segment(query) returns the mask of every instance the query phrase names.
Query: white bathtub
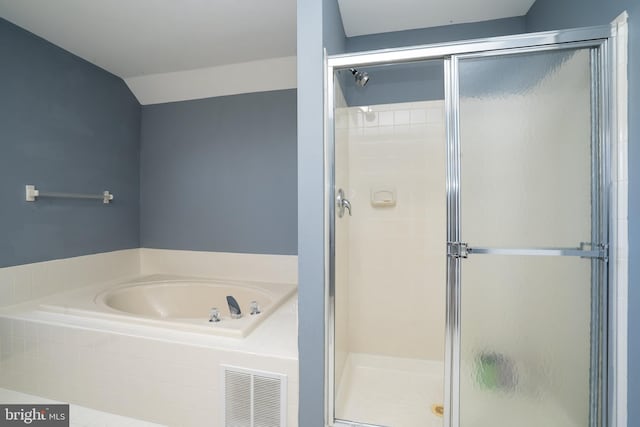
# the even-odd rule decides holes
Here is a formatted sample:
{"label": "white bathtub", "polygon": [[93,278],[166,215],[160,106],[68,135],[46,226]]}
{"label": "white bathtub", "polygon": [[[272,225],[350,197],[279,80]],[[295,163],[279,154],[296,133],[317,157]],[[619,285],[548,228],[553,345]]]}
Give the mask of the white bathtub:
{"label": "white bathtub", "polygon": [[[292,284],[209,279],[180,278],[163,276],[150,276],[123,283],[87,288],[52,297],[40,305],[43,310],[73,315],[90,316],[153,326],[241,338],[246,336],[296,291],[296,286]],[[231,319],[226,297],[233,296],[239,304],[242,311],[242,317],[238,319]],[[209,322],[211,308],[217,308],[220,313],[220,322]],[[261,313],[253,315],[249,314],[251,301],[257,301]]]}

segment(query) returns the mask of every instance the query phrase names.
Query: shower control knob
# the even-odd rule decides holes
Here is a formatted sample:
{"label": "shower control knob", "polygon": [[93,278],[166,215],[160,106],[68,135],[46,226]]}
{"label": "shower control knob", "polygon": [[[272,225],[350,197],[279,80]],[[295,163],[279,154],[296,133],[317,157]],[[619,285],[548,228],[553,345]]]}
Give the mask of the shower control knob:
{"label": "shower control knob", "polygon": [[338,189],[336,200],[336,205],[338,209],[337,212],[338,217],[341,218],[344,216],[345,209],[348,210],[349,216],[353,215],[352,214],[351,204],[349,200],[345,198],[345,194],[343,189]]}

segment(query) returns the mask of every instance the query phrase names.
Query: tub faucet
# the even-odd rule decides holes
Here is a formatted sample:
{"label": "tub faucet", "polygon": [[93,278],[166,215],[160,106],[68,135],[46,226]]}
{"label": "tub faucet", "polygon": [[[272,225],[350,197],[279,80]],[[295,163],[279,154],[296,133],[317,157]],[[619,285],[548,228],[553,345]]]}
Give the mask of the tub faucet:
{"label": "tub faucet", "polygon": [[242,313],[240,307],[240,306],[237,301],[233,296],[228,296],[226,297],[229,308],[230,314],[232,319],[238,319],[242,317]]}

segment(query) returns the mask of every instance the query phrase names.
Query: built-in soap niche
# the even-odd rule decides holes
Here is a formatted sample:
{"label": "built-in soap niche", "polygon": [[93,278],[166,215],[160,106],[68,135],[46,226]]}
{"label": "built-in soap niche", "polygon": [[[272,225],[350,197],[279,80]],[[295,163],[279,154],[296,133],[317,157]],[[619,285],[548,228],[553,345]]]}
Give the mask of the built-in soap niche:
{"label": "built-in soap niche", "polygon": [[396,206],[397,200],[397,193],[395,187],[385,186],[373,186],[370,191],[370,195],[371,205],[376,208],[390,208]]}

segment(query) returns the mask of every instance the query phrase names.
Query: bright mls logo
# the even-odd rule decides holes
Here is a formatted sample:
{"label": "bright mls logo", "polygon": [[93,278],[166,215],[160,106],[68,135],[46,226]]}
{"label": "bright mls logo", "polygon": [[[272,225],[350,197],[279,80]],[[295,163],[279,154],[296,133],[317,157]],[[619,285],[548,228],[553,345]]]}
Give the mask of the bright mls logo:
{"label": "bright mls logo", "polygon": [[50,405],[27,405],[21,404],[19,405],[0,405],[0,426],[24,426],[69,427],[69,405],[62,404]]}

